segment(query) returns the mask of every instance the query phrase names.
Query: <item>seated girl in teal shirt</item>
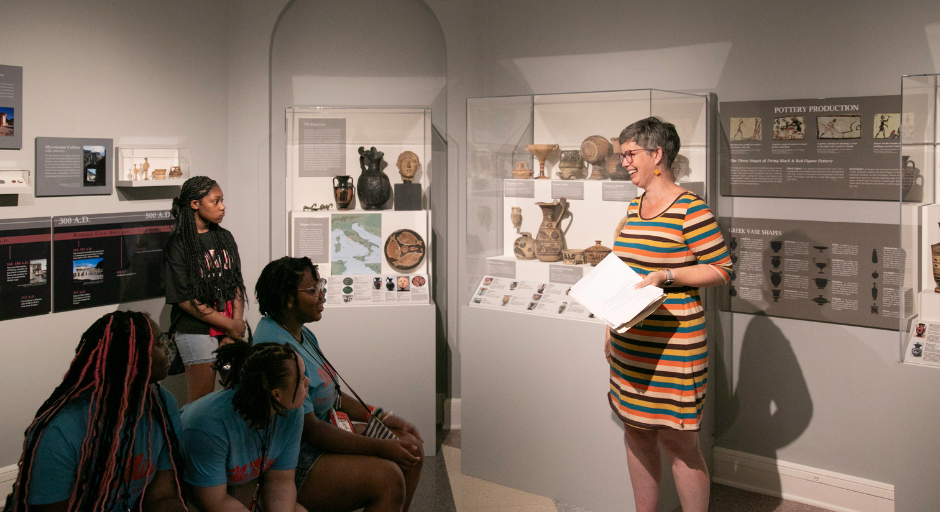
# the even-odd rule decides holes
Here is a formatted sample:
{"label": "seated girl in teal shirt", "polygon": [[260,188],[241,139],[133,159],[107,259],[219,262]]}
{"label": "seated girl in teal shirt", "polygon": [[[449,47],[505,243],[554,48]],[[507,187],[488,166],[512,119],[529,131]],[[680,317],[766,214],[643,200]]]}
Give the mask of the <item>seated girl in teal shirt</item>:
{"label": "seated girl in teal shirt", "polygon": [[307,395],[308,382],[305,376],[304,362],[293,349],[279,344],[265,343],[252,346],[244,342],[221,346],[217,351],[216,368],[229,367],[229,373],[224,383],[227,388],[207,395],[186,406],[182,414],[183,430],[182,441],[186,458],[185,481],[192,485],[192,497],[199,510],[206,512],[238,510],[253,510],[254,501],[261,501],[266,512],[291,512],[304,509],[297,506],[293,472],[297,462],[303,422],[302,406]]}
{"label": "seated girl in teal shirt", "polygon": [[159,327],[144,313],[115,311],[100,318],[83,334],[75,356],[62,382],[39,409],[33,422],[26,431],[24,449],[12,494],[8,496],[5,511],[61,511],[74,510],[119,511],[132,510],[179,512],[185,510],[179,484],[183,466],[177,438],[180,432],[178,407],[175,398],[157,383],[167,376],[167,358]]}

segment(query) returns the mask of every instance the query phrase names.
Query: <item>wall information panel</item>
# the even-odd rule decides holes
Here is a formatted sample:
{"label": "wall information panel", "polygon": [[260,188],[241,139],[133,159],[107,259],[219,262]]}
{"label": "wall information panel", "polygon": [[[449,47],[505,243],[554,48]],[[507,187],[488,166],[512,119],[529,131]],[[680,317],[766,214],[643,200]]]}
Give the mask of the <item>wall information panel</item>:
{"label": "wall information panel", "polygon": [[763,219],[730,218],[719,222],[731,253],[734,269],[733,280],[724,287],[720,302],[722,310],[897,330],[900,308],[901,258],[896,226],[885,224],[848,223]]}
{"label": "wall information panel", "polygon": [[54,289],[54,311],[58,312],[159,297],[165,294],[163,270],[163,250],[169,237],[174,221],[169,211],[139,212],[53,217]]}
{"label": "wall information panel", "polygon": [[913,174],[912,169],[901,179],[899,175],[900,132],[914,123],[907,113],[902,120],[899,96],[865,97],[767,101],[721,102],[721,122],[730,152],[730,162],[726,161],[727,170],[721,173],[721,194],[728,196],[877,200],[898,201],[901,182],[909,199],[922,192],[923,178]]}
{"label": "wall information panel", "polygon": [[0,264],[3,268],[2,279],[0,283],[0,320],[12,319],[49,313],[51,294],[49,270],[51,247],[51,226],[49,217],[35,218],[0,220]]}

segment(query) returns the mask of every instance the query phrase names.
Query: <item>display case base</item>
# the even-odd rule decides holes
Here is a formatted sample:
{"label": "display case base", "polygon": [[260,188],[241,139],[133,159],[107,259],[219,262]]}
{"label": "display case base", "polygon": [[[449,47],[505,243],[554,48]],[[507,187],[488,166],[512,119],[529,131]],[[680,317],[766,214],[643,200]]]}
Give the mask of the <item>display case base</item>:
{"label": "display case base", "polygon": [[409,183],[394,184],[394,210],[399,211],[412,211],[421,210],[422,188],[421,184]]}

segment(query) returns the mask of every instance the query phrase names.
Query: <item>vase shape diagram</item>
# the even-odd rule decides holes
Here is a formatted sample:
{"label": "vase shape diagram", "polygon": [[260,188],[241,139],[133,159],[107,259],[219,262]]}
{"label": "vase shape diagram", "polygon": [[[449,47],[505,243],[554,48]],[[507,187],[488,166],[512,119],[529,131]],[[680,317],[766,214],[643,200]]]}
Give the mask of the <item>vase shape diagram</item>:
{"label": "vase shape diagram", "polygon": [[878,292],[877,285],[876,283],[873,283],[873,287],[871,291],[873,300],[876,300],[878,296]]}
{"label": "vase shape diagram", "polygon": [[820,306],[822,306],[825,304],[829,303],[829,300],[824,297],[823,295],[819,295],[818,297],[811,299]]}
{"label": "vase shape diagram", "polygon": [[824,290],[827,285],[829,280],[825,278],[814,278],[814,281],[818,289],[822,290],[823,288]]}
{"label": "vase shape diagram", "polygon": [[873,249],[872,254],[872,258],[871,260],[873,264],[877,264],[878,262],[877,250],[875,249]]}
{"label": "vase shape diagram", "polygon": [[782,241],[771,241],[770,244],[771,247],[774,252],[777,253],[782,249],[783,243]]}
{"label": "vase shape diagram", "polygon": [[770,275],[771,281],[774,287],[779,287],[780,284],[782,280],[782,272],[778,272],[770,271]]}
{"label": "vase shape diagram", "polygon": [[[565,246],[565,233],[567,229],[563,231],[560,227],[561,222],[567,210],[568,204],[564,197],[549,203],[539,202],[535,204],[542,209],[543,217],[536,239],[536,257],[543,262],[555,262],[562,259],[562,251]],[[568,222],[568,228],[570,228],[572,221]]]}
{"label": "vase shape diagram", "polygon": [[781,263],[781,257],[779,256],[772,256],[771,259],[771,263],[774,268],[779,268],[779,267]]}
{"label": "vase shape diagram", "polygon": [[353,184],[353,180],[351,176],[342,175],[333,177],[333,185],[334,199],[339,210],[347,210],[349,207],[353,198],[355,188]]}
{"label": "vase shape diagram", "polygon": [[817,261],[815,257],[813,259],[813,264],[819,268],[819,274],[824,274],[823,270],[831,263],[831,259],[827,259],[825,262],[821,261]]}
{"label": "vase shape diagram", "polygon": [[734,286],[731,286],[729,291],[729,295],[732,297],[733,297],[737,296],[737,292]]}
{"label": "vase shape diagram", "polygon": [[735,253],[731,253],[730,258],[732,262],[732,264],[735,264],[737,262],[738,258],[738,257]]}
{"label": "vase shape diagram", "polygon": [[828,250],[828,246],[812,246],[816,249],[821,253],[823,253],[827,248]]}
{"label": "vase shape diagram", "polygon": [[772,289],[771,291],[774,302],[778,302],[781,292],[781,290],[777,289]]}
{"label": "vase shape diagram", "polygon": [[736,249],[738,244],[737,245],[736,237],[731,237],[731,242],[730,240],[729,246],[731,250],[735,250]]}

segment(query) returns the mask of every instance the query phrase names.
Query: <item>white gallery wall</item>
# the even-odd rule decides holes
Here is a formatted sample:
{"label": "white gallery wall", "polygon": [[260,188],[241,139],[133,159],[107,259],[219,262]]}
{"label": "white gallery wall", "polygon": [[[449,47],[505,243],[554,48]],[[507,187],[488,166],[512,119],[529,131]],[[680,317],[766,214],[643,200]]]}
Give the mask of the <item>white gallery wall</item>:
{"label": "white gallery wall", "polygon": [[[475,96],[644,88],[717,93],[720,101],[899,94],[901,74],[940,72],[940,7],[935,0],[765,3],[728,0],[672,3],[541,0],[425,0],[441,25],[447,50],[448,221],[446,274],[449,284],[446,341],[451,351],[448,395],[460,398],[460,341],[456,316],[466,285],[458,274],[465,210],[466,98]],[[230,208],[225,223],[239,242],[245,279],[251,288],[269,257],[268,211],[270,50],[274,25],[289,0],[123,2],[46,0],[16,2],[0,1],[0,64],[24,66],[24,149],[0,152],[2,169],[34,169],[33,139],[38,136],[105,137],[122,144],[178,145],[192,150],[194,172],[220,179]],[[724,316],[712,362],[710,394],[715,401],[716,446],[896,485],[898,510],[925,510],[940,490],[921,483],[940,470],[940,450],[926,443],[940,415],[932,397],[910,392],[908,377],[898,370],[896,332],[735,314]],[[0,468],[17,462],[24,431],[37,407],[60,380],[83,330],[108,307],[0,323]],[[118,191],[107,197],[21,199],[20,206],[0,208],[2,218],[169,208],[168,197],[127,197]],[[722,202],[721,213],[784,218],[793,207],[820,214],[815,220],[841,221],[863,215],[870,203],[736,199]],[[161,299],[127,306],[161,313]],[[601,351],[600,340],[583,340],[585,350]]]}
{"label": "white gallery wall", "polygon": [[[193,173],[213,176],[228,190],[226,167],[227,151],[227,15],[224,1],[191,2],[180,0],[153,2],[131,0],[126,2],[44,0],[33,2],[0,2],[0,63],[24,67],[23,149],[16,151],[0,151],[0,168],[34,170],[35,136],[114,138],[114,146],[165,146],[189,148],[192,153]],[[61,381],[82,334],[98,316],[117,308],[109,306],[0,322],[0,468],[18,462],[23,440],[22,434],[40,405]],[[11,218],[168,209],[178,187],[162,192],[152,188],[129,196],[116,189],[110,196],[39,198],[21,195],[18,206],[0,207],[1,218]],[[169,324],[162,298],[117,306],[147,311]],[[235,230],[244,247],[251,246],[241,233]]]}

